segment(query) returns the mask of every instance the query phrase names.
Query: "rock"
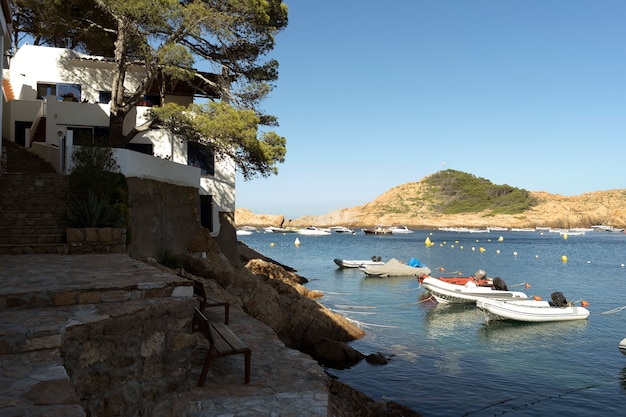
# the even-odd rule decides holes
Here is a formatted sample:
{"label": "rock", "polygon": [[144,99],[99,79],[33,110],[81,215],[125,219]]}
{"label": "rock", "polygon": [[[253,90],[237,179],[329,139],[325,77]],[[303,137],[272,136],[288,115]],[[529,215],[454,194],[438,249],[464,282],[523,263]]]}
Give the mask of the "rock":
{"label": "rock", "polygon": [[248,264],[252,270],[235,266],[218,258],[201,259],[186,255],[183,259],[185,271],[202,280],[207,287],[216,284],[229,294],[227,299],[232,305],[241,307],[246,313],[271,327],[286,346],[303,351],[314,351],[314,346],[319,339],[324,338],[340,342],[348,342],[363,337],[365,332],[342,316],[332,312],[307,295],[318,297],[319,293],[310,294],[309,290],[298,283],[291,272],[283,270],[277,264],[260,259],[249,260]]}
{"label": "rock", "polygon": [[386,365],[389,361],[389,359],[385,357],[382,353],[378,352],[376,353],[367,355],[365,359],[368,363],[378,365]]}
{"label": "rock", "polygon": [[328,339],[328,338],[321,337],[315,341],[313,350],[311,353],[313,357],[329,366],[339,369],[347,368],[354,365],[363,359],[366,356],[351,347],[346,343]]}

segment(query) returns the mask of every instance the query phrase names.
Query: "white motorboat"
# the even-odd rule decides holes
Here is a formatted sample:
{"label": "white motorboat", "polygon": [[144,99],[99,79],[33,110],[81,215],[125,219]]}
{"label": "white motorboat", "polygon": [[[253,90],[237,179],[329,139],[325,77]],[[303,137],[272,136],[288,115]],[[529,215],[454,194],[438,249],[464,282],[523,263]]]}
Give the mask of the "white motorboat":
{"label": "white motorboat", "polygon": [[385,264],[380,257],[373,256],[370,260],[349,260],[337,258],[333,259],[335,264],[342,268],[358,268],[362,266],[379,265],[383,265]]}
{"label": "white motorboat", "polygon": [[407,234],[414,233],[413,230],[408,229],[408,227],[404,225],[399,225],[401,226],[392,226],[388,228],[391,230],[392,234]]}
{"label": "white motorboat", "polygon": [[271,227],[266,227],[262,230],[267,233],[293,233],[294,231],[293,229],[289,229],[280,227],[269,226]]}
{"label": "white motorboat", "polygon": [[476,301],[477,307],[486,313],[486,320],[509,320],[527,322],[548,322],[559,321],[582,320],[587,318],[591,312],[582,306],[576,306],[573,302],[568,302],[560,292],[556,292],[552,294],[552,301],[548,301],[533,299],[495,299],[481,298]]}
{"label": "white motorboat", "polygon": [[239,229],[236,231],[236,235],[239,236],[252,235],[253,233],[253,231],[244,229]]}
{"label": "white motorboat", "polygon": [[622,354],[626,355],[626,338],[625,338],[621,340],[618,346],[619,349]]}
{"label": "white motorboat", "polygon": [[314,226],[309,226],[301,229],[297,229],[296,232],[297,233],[301,235],[318,236],[329,235],[332,233],[328,230],[321,229]]}
{"label": "white motorboat", "polygon": [[431,273],[431,271],[428,267],[422,266],[413,266],[405,264],[394,258],[391,258],[390,260],[382,265],[364,265],[359,268],[368,276],[384,277],[401,276],[412,276],[416,277],[422,275],[427,275]]}
{"label": "white motorboat", "polygon": [[332,226],[331,228],[330,226],[330,231],[336,233],[355,234],[354,230],[348,228],[343,226]]}
{"label": "white motorboat", "polygon": [[517,291],[509,291],[501,278],[497,277],[493,279],[494,287],[482,286],[477,286],[475,282],[469,281],[463,285],[449,283],[433,277],[425,277],[421,283],[426,290],[440,303],[460,303],[471,304],[482,298],[521,299],[527,299],[527,294]]}

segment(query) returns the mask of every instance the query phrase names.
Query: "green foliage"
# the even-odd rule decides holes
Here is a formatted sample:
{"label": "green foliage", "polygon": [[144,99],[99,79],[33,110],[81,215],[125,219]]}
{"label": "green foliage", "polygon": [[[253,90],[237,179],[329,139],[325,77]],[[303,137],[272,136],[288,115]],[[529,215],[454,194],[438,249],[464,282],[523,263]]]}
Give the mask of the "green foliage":
{"label": "green foliage", "polygon": [[111,147],[93,145],[74,147],[72,158],[74,166],[69,176],[69,183],[73,199],[70,205],[70,222],[73,227],[123,227],[127,226],[128,210],[128,188],[125,176],[119,172],[119,167],[116,162]]}
{"label": "green foliage", "polygon": [[528,191],[506,185],[496,185],[488,180],[466,173],[454,170],[445,170],[432,175],[425,180],[426,184],[431,188],[431,192],[437,196],[436,200],[441,201],[437,209],[444,214],[452,214],[478,212],[489,210],[493,214],[520,214],[537,203],[530,195]]}
{"label": "green foliage", "polygon": [[120,206],[110,204],[110,199],[106,194],[97,193],[89,188],[87,198],[76,197],[70,203],[70,209],[71,213],[70,220],[70,225],[73,227],[125,227],[125,216]]}
{"label": "green foliage", "polygon": [[253,110],[239,110],[225,103],[216,103],[212,102],[204,105],[192,105],[186,108],[176,104],[171,103],[159,108],[151,108],[152,116],[156,119],[155,123],[163,126],[177,135],[189,141],[194,141],[202,143],[214,152],[215,156],[228,156],[234,160],[240,172],[246,180],[258,175],[266,177],[277,172],[276,164],[284,162],[286,151],[286,139],[273,132],[264,132],[257,136],[258,132],[259,118]]}
{"label": "green foliage", "polygon": [[183,265],[182,259],[177,255],[167,249],[160,249],[156,255],[156,259],[158,263],[167,267],[171,269],[180,269]]}

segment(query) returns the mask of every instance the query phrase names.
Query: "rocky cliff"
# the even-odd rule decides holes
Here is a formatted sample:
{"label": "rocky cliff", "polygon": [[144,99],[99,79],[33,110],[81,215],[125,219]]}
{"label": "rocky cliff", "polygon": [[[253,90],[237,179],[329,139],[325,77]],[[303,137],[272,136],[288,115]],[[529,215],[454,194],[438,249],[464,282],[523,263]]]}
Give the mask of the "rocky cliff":
{"label": "rocky cliff", "polygon": [[603,224],[619,227],[626,227],[626,189],[593,192],[575,196],[565,196],[543,192],[530,192],[530,196],[537,201],[536,205],[519,214],[494,214],[488,210],[473,213],[453,214],[443,214],[436,208],[442,203],[432,198],[432,193],[428,193],[426,182],[424,180],[394,187],[371,202],[361,206],[339,209],[320,216],[306,216],[295,219],[286,219],[281,215],[256,214],[246,209],[236,209],[235,222],[237,227],[249,225],[257,227],[270,226],[297,227],[312,225],[324,227],[340,225],[351,227],[371,227],[379,224],[392,225],[403,224],[415,229],[446,227],[556,227],[560,228],[589,227],[596,224]]}

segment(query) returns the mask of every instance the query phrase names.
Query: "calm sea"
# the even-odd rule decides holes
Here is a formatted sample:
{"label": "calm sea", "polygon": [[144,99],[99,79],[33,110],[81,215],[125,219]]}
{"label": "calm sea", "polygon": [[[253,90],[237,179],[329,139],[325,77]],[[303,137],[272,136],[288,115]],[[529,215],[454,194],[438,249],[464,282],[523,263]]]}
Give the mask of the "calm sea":
{"label": "calm sea", "polygon": [[[626,336],[626,310],[619,310],[626,302],[626,233],[591,232],[565,238],[557,233],[523,232],[459,233],[423,229],[407,235],[371,236],[358,229],[356,235],[305,236],[263,233],[238,238],[262,254],[292,267],[309,280],[307,287],[323,291],[322,304],[360,323],[367,335],[351,344],[364,354],[379,352],[392,357],[388,365],[377,366],[362,362],[347,370],[328,370],[332,374],[376,400],[386,399],[402,403],[427,416],[545,416],[557,414],[572,416],[626,416],[626,358],[618,349],[618,342]],[[435,276],[461,272],[465,276],[483,268],[490,277],[501,276],[510,288],[549,299],[552,292],[560,290],[570,301],[587,300],[591,314],[585,321],[529,324],[498,322],[486,323],[482,312],[474,307],[461,308],[421,302],[424,291],[415,278],[368,278],[360,270],[336,268],[333,258],[367,259],[379,255],[384,261],[393,257],[405,262],[414,257],[432,269]],[[423,243],[427,237],[436,244],[428,247]],[[525,290],[524,282],[532,286]]]}

